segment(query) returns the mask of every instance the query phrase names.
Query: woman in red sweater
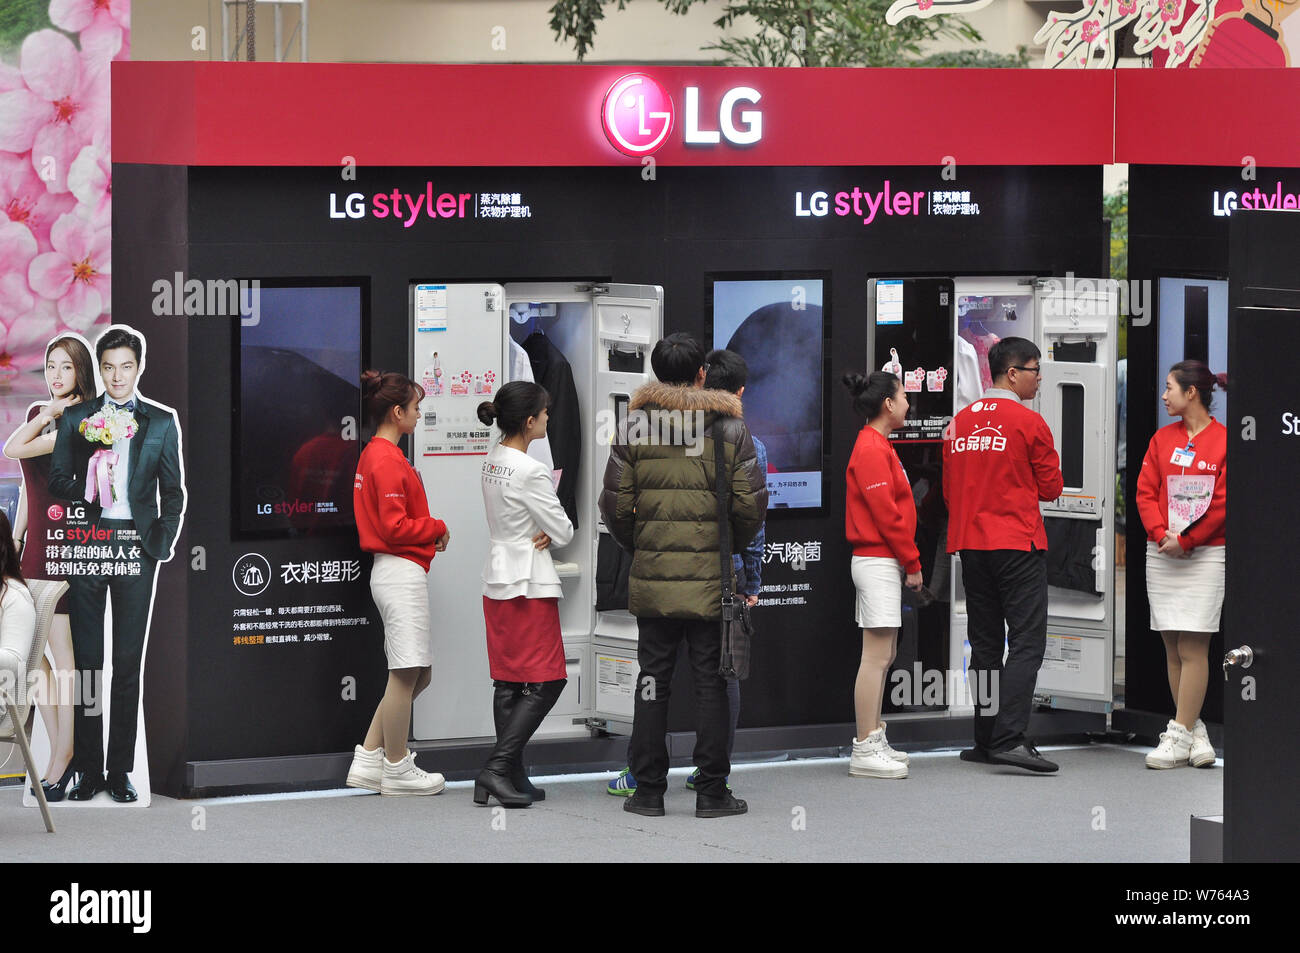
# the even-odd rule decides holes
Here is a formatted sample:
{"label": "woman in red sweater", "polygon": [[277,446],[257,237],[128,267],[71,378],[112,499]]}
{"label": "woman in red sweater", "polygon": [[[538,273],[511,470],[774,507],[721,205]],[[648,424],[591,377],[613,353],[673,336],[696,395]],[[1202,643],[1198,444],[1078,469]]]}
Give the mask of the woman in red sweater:
{"label": "woman in red sweater", "polygon": [[1187,764],[1199,767],[1214,765],[1215,753],[1199,715],[1207,688],[1209,641],[1219,628],[1225,588],[1225,497],[1226,428],[1209,414],[1216,379],[1203,362],[1191,360],[1174,365],[1167,377],[1163,401],[1170,416],[1182,419],[1157,431],[1149,445],[1138,480],[1136,502],[1147,536],[1146,571],[1151,630],[1160,632],[1166,648],[1169,683],[1176,710],[1157,746],[1145,759],[1149,768],[1171,768]]}
{"label": "woman in red sweater", "polygon": [[429,684],[432,655],[426,574],[435,553],[446,549],[450,535],[443,521],[431,517],[422,481],[398,445],[401,437],[415,432],[423,389],[403,375],[370,370],[362,376],[363,405],[377,433],[360,454],[354,485],[354,510],[362,550],[375,554],[370,585],[372,596],[382,618],[389,675],[386,689],[362,745],[356,746],[346,784],[396,796],[440,794],[444,787],[443,775],[421,771],[406,745],[413,699]]}
{"label": "woman in red sweater", "polygon": [[854,739],[849,774],[858,777],[903,778],[908,774],[907,755],[890,748],[880,716],[888,670],[896,655],[897,632],[901,624],[902,585],[919,592],[922,585],[921,564],[915,540],[917,517],[911,487],[888,435],[905,421],[909,404],[900,380],[891,373],[875,372],[868,377],[847,374],[843,381],[853,396],[855,409],[867,418],[853,449],[846,476],[846,537],[853,546],[852,575],[857,591],[857,624],[862,627],[863,647],[855,688],[855,705],[858,737]]}

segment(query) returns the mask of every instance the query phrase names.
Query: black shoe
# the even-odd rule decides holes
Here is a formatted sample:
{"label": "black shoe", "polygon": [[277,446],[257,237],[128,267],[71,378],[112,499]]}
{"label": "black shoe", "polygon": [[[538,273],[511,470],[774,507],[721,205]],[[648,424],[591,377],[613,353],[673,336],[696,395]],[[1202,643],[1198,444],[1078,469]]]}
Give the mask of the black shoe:
{"label": "black shoe", "polygon": [[735,798],[732,794],[728,793],[723,796],[717,797],[697,794],[695,814],[697,818],[711,818],[731,816],[747,813],[747,801]]}
{"label": "black shoe", "polygon": [[135,802],[138,798],[138,794],[130,781],[126,772],[109,772],[107,778],[107,787],[113,800],[120,803],[128,803]]}
{"label": "black shoe", "polygon": [[105,789],[103,774],[97,773],[80,773],[76,775],[76,782],[67,795],[67,799],[73,801],[89,801],[100,791]]}
{"label": "black shoe", "polygon": [[62,801],[67,795],[67,789],[74,776],[74,769],[69,765],[62,776],[57,782],[51,783],[45,781],[41,782],[46,801],[50,803],[56,803]]}
{"label": "black shoe", "polygon": [[623,805],[623,809],[628,812],[649,817],[665,816],[664,799],[663,794],[655,794],[638,791],[626,799]]}
{"label": "black shoe", "polygon": [[1058,765],[1042,757],[1033,745],[1026,742],[1008,750],[988,753],[989,763],[1016,767],[1040,773],[1050,773],[1058,771]]}
{"label": "black shoe", "polygon": [[984,748],[978,744],[971,748],[961,751],[959,755],[960,760],[968,762],[981,763],[990,763],[989,752]]}

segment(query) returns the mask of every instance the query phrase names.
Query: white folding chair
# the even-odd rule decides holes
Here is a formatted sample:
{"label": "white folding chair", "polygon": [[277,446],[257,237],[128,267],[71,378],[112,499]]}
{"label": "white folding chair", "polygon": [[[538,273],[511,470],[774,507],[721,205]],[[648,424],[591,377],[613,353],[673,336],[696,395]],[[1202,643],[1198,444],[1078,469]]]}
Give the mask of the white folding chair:
{"label": "white folding chair", "polygon": [[54,834],[55,829],[39,778],[40,774],[35,765],[25,727],[31,705],[27,690],[31,673],[39,668],[57,603],[68,588],[67,581],[29,580],[27,585],[35,604],[36,622],[24,672],[16,673],[24,681],[17,686],[18,699],[13,698],[0,684],[0,742],[16,743],[23,755],[29,780],[32,785],[47,831]]}

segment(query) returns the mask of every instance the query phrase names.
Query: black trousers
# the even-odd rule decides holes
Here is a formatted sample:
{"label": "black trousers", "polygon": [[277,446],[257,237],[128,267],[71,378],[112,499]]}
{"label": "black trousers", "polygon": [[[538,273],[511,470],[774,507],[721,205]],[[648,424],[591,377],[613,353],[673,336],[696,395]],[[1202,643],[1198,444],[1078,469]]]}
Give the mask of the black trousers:
{"label": "black trousers", "polygon": [[639,641],[638,650],[639,671],[634,702],[634,719],[630,750],[630,767],[639,791],[660,795],[666,790],[669,761],[666,739],[670,690],[680,640],[685,639],[694,685],[697,736],[693,760],[700,773],[696,783],[696,794],[724,796],[725,780],[730,771],[728,748],[729,709],[725,681],[718,673],[720,661],[719,623],[714,621],[638,618]]}
{"label": "black trousers", "polygon": [[[1046,550],[962,550],[960,554],[968,617],[968,638],[972,650],[968,676],[975,701],[974,739],[977,746],[993,751],[1004,751],[1024,743],[1031,712],[1033,693],[1045,649],[1048,588]],[[1004,631],[1008,657],[1003,663]]]}
{"label": "black trousers", "polygon": [[[85,561],[101,571],[93,575],[75,575],[69,579],[69,612],[75,664],[80,678],[95,687],[95,705],[88,705],[85,691],[74,708],[74,765],[78,771],[94,775],[104,770],[103,719],[104,616],[108,595],[112,598],[113,633],[112,677],[108,692],[109,711],[108,772],[132,772],[136,744],[142,655],[147,633],[157,561],[142,551],[129,521],[100,520],[100,528],[110,528],[112,537],[107,543],[115,553],[121,548],[128,558]],[[128,573],[110,575],[103,572],[105,562],[126,565]],[[132,563],[139,567],[138,574],[128,574]]]}

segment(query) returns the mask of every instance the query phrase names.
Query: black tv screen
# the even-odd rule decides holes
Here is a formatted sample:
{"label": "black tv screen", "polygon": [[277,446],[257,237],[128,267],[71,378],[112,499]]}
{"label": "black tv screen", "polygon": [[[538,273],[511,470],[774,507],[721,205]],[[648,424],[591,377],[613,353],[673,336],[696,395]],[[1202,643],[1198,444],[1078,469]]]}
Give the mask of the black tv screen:
{"label": "black tv screen", "polygon": [[256,308],[245,308],[237,335],[238,397],[235,438],[238,464],[235,479],[236,531],[241,535],[268,536],[354,532],[352,489],[360,448],[360,378],[363,368],[364,289],[361,284],[270,286],[264,280],[255,295]]}
{"label": "black tv screen", "polygon": [[768,463],[767,478],[770,509],[816,509],[822,505],[824,280],[810,275],[769,279],[713,280],[711,291],[712,347],[734,350],[747,360],[749,376],[743,397],[745,419],[753,435],[765,444]]}

